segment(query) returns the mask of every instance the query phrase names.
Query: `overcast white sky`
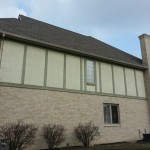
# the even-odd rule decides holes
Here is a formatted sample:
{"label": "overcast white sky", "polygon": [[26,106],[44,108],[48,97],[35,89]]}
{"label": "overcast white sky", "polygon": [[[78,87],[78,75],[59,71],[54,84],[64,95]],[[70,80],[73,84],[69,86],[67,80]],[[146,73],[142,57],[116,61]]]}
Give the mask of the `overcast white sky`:
{"label": "overcast white sky", "polygon": [[100,40],[120,49],[125,51],[138,57],[141,57],[140,46],[138,36],[144,33],[150,34],[150,10],[149,8],[150,4],[150,0],[0,0],[0,18],[4,18],[6,17],[13,18],[17,18],[19,14],[25,15],[57,26],[73,31],[86,35],[92,36]]}

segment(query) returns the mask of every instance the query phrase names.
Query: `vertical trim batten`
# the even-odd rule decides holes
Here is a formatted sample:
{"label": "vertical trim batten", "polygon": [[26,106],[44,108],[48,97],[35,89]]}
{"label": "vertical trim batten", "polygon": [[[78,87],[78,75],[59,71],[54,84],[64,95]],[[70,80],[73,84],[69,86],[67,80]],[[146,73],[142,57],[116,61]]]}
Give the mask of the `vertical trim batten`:
{"label": "vertical trim batten", "polygon": [[99,70],[99,63],[100,62],[96,61],[96,76],[97,82],[96,80],[97,86],[97,93],[100,93],[100,83],[99,79],[100,81]]}
{"label": "vertical trim batten", "polygon": [[102,85],[101,72],[101,62],[99,62],[99,83],[100,89],[100,93],[102,93]]}
{"label": "vertical trim batten", "polygon": [[80,90],[83,91],[82,80],[83,80],[82,77],[82,57],[80,57]]}
{"label": "vertical trim batten", "polygon": [[123,67],[124,79],[125,90],[125,94],[127,97],[127,89],[126,78],[125,67]]}
{"label": "vertical trim batten", "polygon": [[47,86],[47,76],[48,62],[48,50],[45,50],[45,62],[44,75],[44,86]]}
{"label": "vertical trim batten", "polygon": [[87,84],[86,86],[87,81],[86,80],[87,76],[86,69],[87,71],[86,66],[86,59],[84,59],[84,88],[86,92],[87,90]]}
{"label": "vertical trim batten", "polygon": [[97,92],[97,78],[96,65],[96,61],[94,61],[94,77],[95,89],[96,94]]}
{"label": "vertical trim batten", "polygon": [[5,39],[1,38],[0,43],[0,67],[1,69],[2,58],[3,52],[4,40]]}
{"label": "vertical trim batten", "polygon": [[84,79],[85,81],[84,76],[85,72],[84,71],[84,58],[82,58],[82,87],[84,92],[85,90],[85,82]]}
{"label": "vertical trim batten", "polygon": [[136,89],[136,96],[138,97],[139,94],[138,93],[137,80],[136,75],[136,71],[134,70],[135,83]]}
{"label": "vertical trim batten", "polygon": [[114,75],[114,71],[112,63],[111,65],[112,74],[112,78],[113,90],[113,94],[115,94],[115,86]]}
{"label": "vertical trim batten", "polygon": [[66,54],[64,54],[64,65],[63,78],[63,88],[66,89]]}
{"label": "vertical trim batten", "polygon": [[21,84],[24,84],[25,76],[26,63],[27,53],[27,45],[24,45],[24,54],[23,59],[22,72],[21,80]]}

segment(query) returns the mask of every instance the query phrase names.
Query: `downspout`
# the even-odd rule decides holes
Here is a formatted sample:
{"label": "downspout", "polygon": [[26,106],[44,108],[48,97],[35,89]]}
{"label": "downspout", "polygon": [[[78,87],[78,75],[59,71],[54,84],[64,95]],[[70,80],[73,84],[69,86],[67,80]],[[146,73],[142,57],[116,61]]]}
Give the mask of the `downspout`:
{"label": "downspout", "polygon": [[4,42],[5,34],[2,34],[2,38],[0,42],[0,68],[1,70],[1,65],[3,52],[3,48]]}

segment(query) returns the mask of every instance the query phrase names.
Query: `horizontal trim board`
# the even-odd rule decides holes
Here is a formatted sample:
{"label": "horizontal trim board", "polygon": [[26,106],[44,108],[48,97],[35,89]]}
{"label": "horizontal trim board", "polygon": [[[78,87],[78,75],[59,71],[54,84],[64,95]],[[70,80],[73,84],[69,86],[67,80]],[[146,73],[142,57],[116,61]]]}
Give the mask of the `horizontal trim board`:
{"label": "horizontal trim board", "polygon": [[106,62],[113,62],[115,64],[120,64],[124,66],[128,66],[132,68],[137,68],[143,70],[147,69],[148,67],[146,66],[138,65],[125,62],[119,61],[120,60],[115,60],[110,58],[97,56],[93,54],[81,52],[81,51],[65,47],[58,45],[51,44],[46,42],[42,42],[38,40],[31,38],[27,37],[14,34],[7,32],[1,31],[0,29],[0,33],[1,35],[5,34],[5,37],[9,39],[15,39],[13,40],[23,41],[28,43],[37,45],[46,47],[50,47],[55,49],[59,49],[59,51],[61,51],[68,52],[73,54],[77,54],[81,56],[88,56],[86,57],[94,58],[98,60],[102,60]]}
{"label": "horizontal trim board", "polygon": [[59,88],[50,87],[38,86],[31,85],[21,84],[8,83],[4,82],[0,82],[0,86],[8,87],[23,88],[31,89],[46,90],[54,91],[65,92],[75,93],[84,94],[92,95],[103,96],[115,97],[124,98],[132,99],[141,100],[147,100],[147,98],[142,97],[126,96],[114,94],[115,95],[106,93],[93,92],[76,90],[65,89]]}

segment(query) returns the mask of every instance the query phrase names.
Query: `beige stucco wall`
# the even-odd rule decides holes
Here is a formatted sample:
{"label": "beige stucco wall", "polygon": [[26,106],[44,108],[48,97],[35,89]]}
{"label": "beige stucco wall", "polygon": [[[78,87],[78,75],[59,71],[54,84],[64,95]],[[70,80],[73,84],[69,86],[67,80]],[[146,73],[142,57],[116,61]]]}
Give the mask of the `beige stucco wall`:
{"label": "beige stucco wall", "polygon": [[22,44],[17,43],[8,41],[6,41],[5,40],[2,54],[2,58],[0,72],[0,81],[12,83],[21,83],[22,69],[23,60],[24,50],[24,45]]}
{"label": "beige stucco wall", "polygon": [[47,73],[47,86],[52,87],[63,88],[64,71],[64,54],[56,52],[50,51],[48,51],[48,58]]}
{"label": "beige stucco wall", "polygon": [[[100,128],[100,131],[102,135],[100,139],[94,141],[95,144],[102,143],[116,142],[134,140],[139,140],[138,129],[139,129],[143,132],[145,128],[149,133],[149,119],[147,105],[147,100],[132,99],[93,95],[62,92],[43,90],[29,89],[9,87],[4,87],[0,86],[0,119],[0,125],[12,121],[16,121],[19,119],[23,120],[26,122],[31,122],[36,123],[40,128],[43,124],[52,123],[61,124],[65,126],[67,130],[66,131],[67,138],[64,144],[69,143],[71,146],[80,144],[74,139],[72,134],[73,128],[80,122],[86,122],[91,121]],[[104,126],[103,107],[103,103],[110,103],[119,104],[120,116],[121,124],[117,126]],[[40,136],[41,131],[39,127],[39,132],[33,148],[45,148],[45,145],[43,141]]]}
{"label": "beige stucco wall", "polygon": [[31,46],[28,46],[27,49],[26,65],[25,70],[25,79],[24,83],[26,84],[33,85],[43,86],[44,84],[44,76],[45,60],[45,50],[43,49]]}
{"label": "beige stucco wall", "polygon": [[101,63],[101,80],[102,84],[101,82],[102,86],[102,92],[105,93],[113,93],[113,84],[112,73],[112,69],[110,64],[105,63]]}
{"label": "beige stucco wall", "polygon": [[144,79],[143,72],[139,71],[135,71],[136,76],[137,88],[138,96],[141,97],[146,97],[145,90],[145,88],[144,85],[145,87],[144,83]]}
{"label": "beige stucco wall", "polygon": [[[138,96],[144,98],[146,97],[143,76],[142,78],[143,71],[127,68],[125,67],[93,60],[95,63],[95,84],[91,85],[86,83],[86,62],[87,58],[65,54],[66,53],[59,53],[54,51],[50,49],[46,49],[40,48],[26,44],[21,44],[16,42],[6,41],[5,40],[3,50],[2,61],[0,71],[0,82],[23,84],[37,86],[41,86],[41,88],[45,87],[50,87],[73,90],[94,92],[99,94],[101,93],[118,95],[127,96]],[[127,95],[125,95],[125,89],[127,89]],[[125,81],[124,78],[124,71],[125,69]]]}
{"label": "beige stucco wall", "polygon": [[125,95],[125,85],[124,74],[123,67],[113,65],[115,66],[113,66],[114,80],[115,94],[124,95]]}
{"label": "beige stucco wall", "polygon": [[80,57],[76,57],[71,55],[66,55],[66,87],[67,89],[71,89],[80,90]]}
{"label": "beige stucco wall", "polygon": [[135,77],[134,70],[133,69],[125,68],[125,73],[126,81],[127,91],[127,95],[132,96],[136,96],[137,95],[136,90]]}
{"label": "beige stucco wall", "polygon": [[87,89],[86,90],[91,92],[95,92],[95,86],[91,85],[87,85],[86,87]]}

